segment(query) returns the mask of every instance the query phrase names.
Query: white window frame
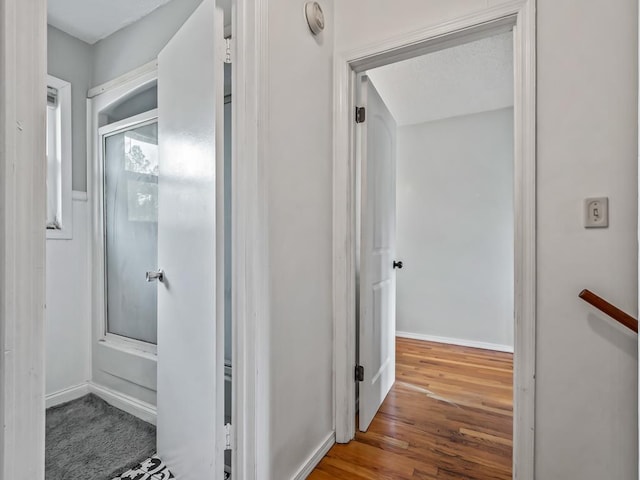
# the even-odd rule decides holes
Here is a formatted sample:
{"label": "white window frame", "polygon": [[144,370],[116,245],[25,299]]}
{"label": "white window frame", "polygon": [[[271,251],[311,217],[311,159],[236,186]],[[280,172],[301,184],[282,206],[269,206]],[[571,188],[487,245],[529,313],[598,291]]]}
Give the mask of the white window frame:
{"label": "white window frame", "polygon": [[[57,228],[51,228],[47,225],[46,233],[47,239],[71,239],[73,235],[72,184],[72,120],[71,83],[48,74],[47,79],[47,85],[57,90],[56,126],[55,130],[57,155],[59,164],[58,180],[60,185],[60,190],[57,219]],[[47,168],[50,163],[47,159]],[[51,128],[48,123],[47,129]]]}

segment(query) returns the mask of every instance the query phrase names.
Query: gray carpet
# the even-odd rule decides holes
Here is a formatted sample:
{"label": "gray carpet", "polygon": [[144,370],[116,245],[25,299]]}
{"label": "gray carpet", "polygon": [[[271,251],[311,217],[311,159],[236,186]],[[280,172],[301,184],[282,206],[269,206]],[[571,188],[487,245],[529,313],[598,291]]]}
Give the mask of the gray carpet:
{"label": "gray carpet", "polygon": [[156,449],[156,436],[155,427],[131,415],[113,407],[94,395],[90,394],[77,400],[48,409],[46,413],[46,451],[45,480],[110,480],[152,456]]}

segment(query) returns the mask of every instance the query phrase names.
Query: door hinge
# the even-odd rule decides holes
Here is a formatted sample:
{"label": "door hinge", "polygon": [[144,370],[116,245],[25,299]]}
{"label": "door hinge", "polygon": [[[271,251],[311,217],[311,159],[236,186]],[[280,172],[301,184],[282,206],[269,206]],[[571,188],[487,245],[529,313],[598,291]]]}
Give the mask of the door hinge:
{"label": "door hinge", "polygon": [[232,62],[232,38],[230,37],[225,37],[225,48],[224,63],[227,64],[231,64]]}
{"label": "door hinge", "polygon": [[356,107],[355,112],[355,119],[356,123],[364,123],[366,118],[366,108],[364,107]]}
{"label": "door hinge", "polygon": [[355,379],[357,382],[361,382],[364,381],[364,367],[360,365],[356,365],[355,370]]}
{"label": "door hinge", "polygon": [[225,427],[225,451],[228,450],[232,450],[233,434],[233,429],[232,424],[228,423],[226,423],[224,429]]}

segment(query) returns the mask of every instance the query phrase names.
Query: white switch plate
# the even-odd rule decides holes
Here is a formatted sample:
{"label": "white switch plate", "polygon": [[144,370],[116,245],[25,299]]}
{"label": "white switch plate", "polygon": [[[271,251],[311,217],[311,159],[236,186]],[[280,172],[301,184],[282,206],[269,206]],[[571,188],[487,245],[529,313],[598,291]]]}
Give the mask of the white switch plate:
{"label": "white switch plate", "polygon": [[607,228],[609,223],[608,216],[608,197],[598,197],[596,198],[589,198],[585,200],[585,228]]}

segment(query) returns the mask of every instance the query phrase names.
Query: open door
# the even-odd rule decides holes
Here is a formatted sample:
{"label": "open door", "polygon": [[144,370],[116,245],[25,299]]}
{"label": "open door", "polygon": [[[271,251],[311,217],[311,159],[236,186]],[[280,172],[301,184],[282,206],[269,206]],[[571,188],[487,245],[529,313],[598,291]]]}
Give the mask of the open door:
{"label": "open door", "polygon": [[395,276],[393,267],[396,239],[396,123],[380,96],[366,75],[360,82],[361,105],[366,106],[365,121],[359,124],[361,144],[361,208],[359,338],[359,363],[364,369],[364,376],[359,388],[359,429],[365,432],[395,381]]}
{"label": "open door", "polygon": [[223,223],[223,63],[220,52],[223,42],[222,12],[217,10],[214,0],[204,0],[158,56],[158,113],[159,169],[158,242],[158,320],[157,439],[158,453],[176,477],[182,480],[223,479],[224,427],[224,362]]}

